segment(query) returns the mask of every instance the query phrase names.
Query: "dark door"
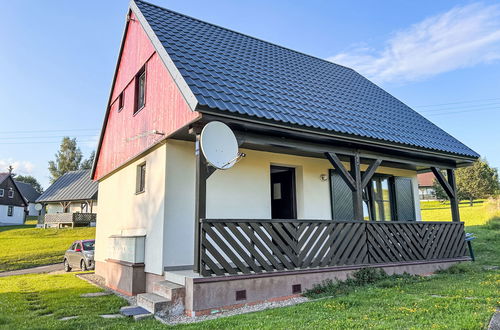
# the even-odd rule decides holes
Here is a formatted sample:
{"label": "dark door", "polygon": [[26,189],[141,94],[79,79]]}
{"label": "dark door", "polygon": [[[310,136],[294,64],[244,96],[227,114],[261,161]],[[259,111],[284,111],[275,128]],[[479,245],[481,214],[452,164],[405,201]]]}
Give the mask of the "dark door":
{"label": "dark door", "polygon": [[286,167],[276,166],[271,166],[271,203],[272,219],[296,219],[296,205],[295,182],[295,169]]}

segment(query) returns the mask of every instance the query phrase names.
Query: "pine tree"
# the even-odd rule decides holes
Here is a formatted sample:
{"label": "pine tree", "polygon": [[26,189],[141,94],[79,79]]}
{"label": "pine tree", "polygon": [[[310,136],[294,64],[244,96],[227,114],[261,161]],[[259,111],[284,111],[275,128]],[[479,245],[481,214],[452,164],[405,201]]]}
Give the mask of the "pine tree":
{"label": "pine tree", "polygon": [[93,150],[90,155],[89,158],[81,162],[80,169],[85,169],[87,170],[92,168],[93,163],[95,156],[95,150]]}
{"label": "pine tree", "polygon": [[81,150],[77,146],[76,138],[72,139],[68,137],[64,137],[62,140],[59,151],[55,155],[55,161],[49,161],[49,165],[48,168],[51,176],[50,181],[52,183],[65,173],[76,170],[80,169],[80,165],[82,160],[82,154]]}

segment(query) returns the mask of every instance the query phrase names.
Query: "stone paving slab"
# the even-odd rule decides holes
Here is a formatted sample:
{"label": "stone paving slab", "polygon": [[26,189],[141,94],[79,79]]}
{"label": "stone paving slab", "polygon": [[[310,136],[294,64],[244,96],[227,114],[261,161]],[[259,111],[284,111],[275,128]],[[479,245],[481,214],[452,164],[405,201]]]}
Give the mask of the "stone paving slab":
{"label": "stone paving slab", "polygon": [[138,306],[128,306],[126,307],[122,307],[120,311],[120,313],[126,316],[132,316],[144,314],[150,314],[150,312],[143,308]]}
{"label": "stone paving slab", "polygon": [[490,321],[488,328],[488,330],[500,330],[500,307],[494,314]]}
{"label": "stone paving slab", "polygon": [[124,317],[124,315],[118,314],[104,314],[102,315],[99,316],[106,319],[108,319],[120,318]]}
{"label": "stone paving slab", "polygon": [[112,292],[106,291],[102,292],[97,292],[81,294],[80,296],[83,297],[92,297],[107,296],[112,294]]}
{"label": "stone paving slab", "polygon": [[65,317],[58,319],[61,321],[65,321],[75,319],[79,317],[77,316],[67,316],[69,317]]}

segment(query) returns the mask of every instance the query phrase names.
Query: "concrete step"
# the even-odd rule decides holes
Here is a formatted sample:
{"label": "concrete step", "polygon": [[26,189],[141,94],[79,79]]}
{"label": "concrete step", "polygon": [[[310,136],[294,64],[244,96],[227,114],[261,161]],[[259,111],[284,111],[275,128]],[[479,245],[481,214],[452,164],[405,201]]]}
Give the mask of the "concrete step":
{"label": "concrete step", "polygon": [[201,276],[197,273],[196,273],[191,270],[179,270],[175,271],[165,271],[164,278],[165,276],[165,280],[184,286],[185,286],[185,283],[186,277],[195,278],[199,277]]}
{"label": "concrete step", "polygon": [[177,302],[179,300],[184,300],[185,294],[185,287],[182,285],[165,280],[164,281],[160,281],[153,284],[152,288],[152,292],[169,300],[173,302]]}
{"label": "concrete step", "polygon": [[145,309],[151,313],[156,313],[168,309],[172,302],[168,299],[154,293],[143,293],[137,295],[137,305]]}

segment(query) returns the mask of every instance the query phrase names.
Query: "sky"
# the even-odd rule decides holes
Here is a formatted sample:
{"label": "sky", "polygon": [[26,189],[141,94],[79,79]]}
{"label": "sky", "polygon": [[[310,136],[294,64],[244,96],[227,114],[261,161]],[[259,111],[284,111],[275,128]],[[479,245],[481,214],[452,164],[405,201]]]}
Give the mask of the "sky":
{"label": "sky", "polygon": [[[500,167],[500,1],[333,1],[313,0],[307,1],[149,0],[156,4],[185,14],[353,68],[370,79],[486,158],[493,167]],[[49,185],[48,161],[53,159],[63,136],[76,137],[85,158],[96,147],[106,107],[126,17],[128,0],[97,1],[36,0],[16,1],[1,0],[2,12],[0,23],[0,165],[0,173],[12,163],[15,173],[35,176],[45,188]]]}

